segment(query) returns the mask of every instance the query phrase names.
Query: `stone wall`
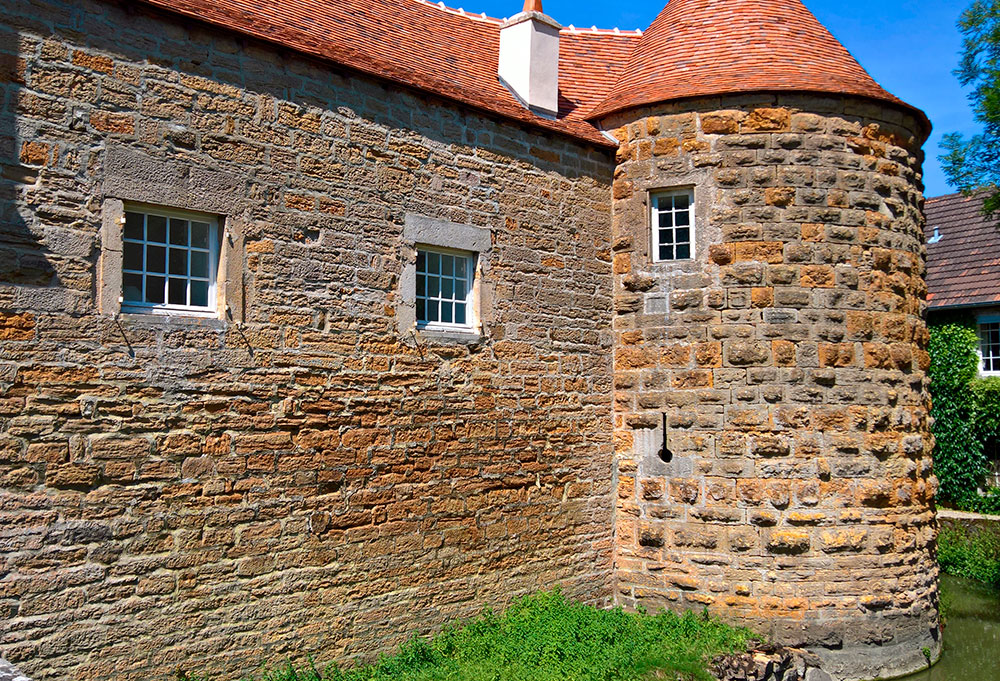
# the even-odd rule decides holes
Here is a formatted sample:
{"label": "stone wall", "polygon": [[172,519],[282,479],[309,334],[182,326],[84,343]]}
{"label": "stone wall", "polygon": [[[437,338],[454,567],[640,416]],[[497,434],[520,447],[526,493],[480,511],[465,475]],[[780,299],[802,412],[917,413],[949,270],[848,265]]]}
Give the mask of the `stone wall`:
{"label": "stone wall", "polygon": [[[616,532],[617,598],[627,605],[710,608],[770,634],[782,643],[824,649],[825,668],[842,678],[889,676],[925,665],[922,646],[937,654],[935,532],[928,409],[922,199],[920,178],[924,132],[911,115],[885,105],[833,98],[758,95],[675,104],[623,114],[608,123],[621,140],[614,186],[616,460],[619,473]],[[651,263],[648,192],[678,186],[695,187],[695,258],[687,262]]]}
{"label": "stone wall", "polygon": [[[37,679],[166,677],[178,669],[235,678],[267,659],[313,654],[320,663],[385,650],[409,635],[533,589],[561,584],[572,596],[598,603],[610,602],[612,509],[610,182],[613,164],[607,153],[533,130],[522,129],[190,23],[116,3],[15,0],[6,4],[0,33],[2,206],[0,281],[0,654]],[[124,199],[220,213],[233,237],[226,265],[230,317],[209,319],[116,315],[107,277],[101,279],[102,229],[112,229]],[[398,280],[411,251],[400,241],[408,215],[488,228],[492,243],[481,275],[493,298],[480,340],[463,342],[397,329]]]}

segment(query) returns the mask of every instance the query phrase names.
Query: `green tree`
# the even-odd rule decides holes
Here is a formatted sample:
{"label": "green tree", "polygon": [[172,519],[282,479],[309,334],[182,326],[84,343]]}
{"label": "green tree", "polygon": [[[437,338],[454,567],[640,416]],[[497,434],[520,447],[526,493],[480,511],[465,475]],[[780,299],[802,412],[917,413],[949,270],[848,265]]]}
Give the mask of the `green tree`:
{"label": "green tree", "polygon": [[982,189],[989,189],[984,201],[984,211],[990,214],[1000,209],[1000,110],[1000,0],[976,0],[961,15],[958,26],[963,36],[963,50],[959,66],[954,72],[961,84],[972,89],[969,95],[975,118],[982,126],[982,132],[966,140],[959,132],[944,135],[941,147],[945,153],[939,157],[949,182],[964,192]]}

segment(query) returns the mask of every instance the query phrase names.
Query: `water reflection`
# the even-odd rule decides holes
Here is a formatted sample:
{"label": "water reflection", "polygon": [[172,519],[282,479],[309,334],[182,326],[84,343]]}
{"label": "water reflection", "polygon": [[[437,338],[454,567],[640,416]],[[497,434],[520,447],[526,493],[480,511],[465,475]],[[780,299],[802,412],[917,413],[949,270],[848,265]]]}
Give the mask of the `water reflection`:
{"label": "water reflection", "polygon": [[928,670],[906,677],[904,681],[997,681],[1000,676],[1000,593],[974,581],[942,574],[942,588],[946,595],[948,609],[946,627],[944,633],[944,652],[940,661]]}

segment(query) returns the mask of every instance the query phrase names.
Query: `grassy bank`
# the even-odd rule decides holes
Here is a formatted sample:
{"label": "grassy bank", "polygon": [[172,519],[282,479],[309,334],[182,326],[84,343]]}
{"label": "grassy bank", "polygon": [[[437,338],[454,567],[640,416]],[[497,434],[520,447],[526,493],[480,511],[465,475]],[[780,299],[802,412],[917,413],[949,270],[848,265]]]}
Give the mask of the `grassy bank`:
{"label": "grassy bank", "polygon": [[950,574],[973,579],[1000,589],[1000,532],[985,530],[973,530],[960,526],[946,526],[941,529],[938,540],[938,561],[942,570]]}
{"label": "grassy bank", "polygon": [[263,671],[257,678],[267,681],[619,681],[650,678],[710,681],[707,664],[717,654],[743,650],[753,635],[749,630],[733,628],[705,615],[661,613],[656,615],[626,613],[620,609],[603,610],[569,601],[557,591],[539,593],[516,601],[502,615],[486,611],[474,620],[446,628],[431,639],[413,638],[394,655],[382,657],[377,663],[344,670],[334,667],[322,671],[288,665]]}

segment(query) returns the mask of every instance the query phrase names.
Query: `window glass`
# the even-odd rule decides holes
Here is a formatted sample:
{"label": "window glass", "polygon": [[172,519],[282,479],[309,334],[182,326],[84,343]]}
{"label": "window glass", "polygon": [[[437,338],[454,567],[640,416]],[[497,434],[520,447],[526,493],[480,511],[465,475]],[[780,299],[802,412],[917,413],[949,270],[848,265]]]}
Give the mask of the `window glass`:
{"label": "window glass", "polygon": [[982,358],[982,364],[981,368],[984,373],[1000,372],[1000,321],[996,322],[985,322],[979,324],[980,343],[980,347]]}
{"label": "window glass", "polygon": [[467,307],[474,274],[473,254],[418,247],[417,253],[416,282],[416,318],[419,326],[463,327],[469,328]]}
{"label": "window glass", "polygon": [[130,210],[126,212],[123,233],[123,271],[122,290],[123,302],[126,307],[211,311],[215,306],[209,303],[213,299],[215,271],[218,265],[216,237],[217,224],[213,221],[202,221],[168,211],[153,210]]}
{"label": "window glass", "polygon": [[694,204],[693,203],[693,190],[681,190],[658,193],[651,196],[653,236],[653,261],[685,260],[692,258],[692,232]]}

